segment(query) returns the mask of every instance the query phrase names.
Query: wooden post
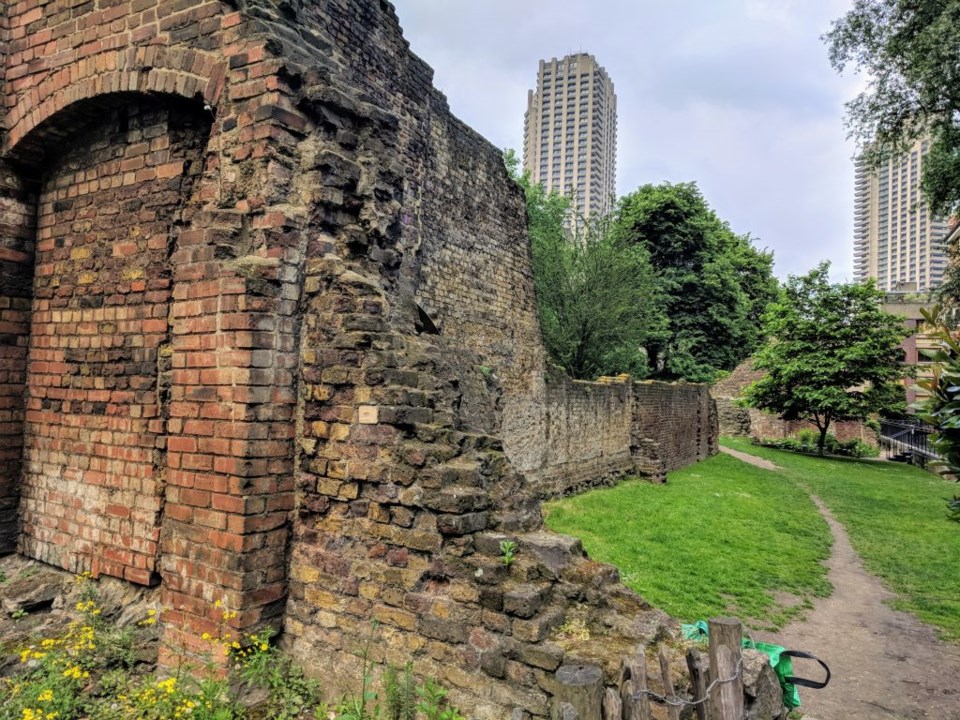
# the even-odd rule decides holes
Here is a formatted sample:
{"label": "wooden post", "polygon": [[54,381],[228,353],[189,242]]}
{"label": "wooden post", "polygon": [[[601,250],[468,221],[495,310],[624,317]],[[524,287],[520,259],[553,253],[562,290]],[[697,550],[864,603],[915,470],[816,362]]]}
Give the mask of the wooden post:
{"label": "wooden post", "polygon": [[718,618],[709,620],[710,666],[711,683],[720,680],[713,688],[710,695],[711,720],[743,720],[743,711],[742,628],[740,621],[733,618]]}
{"label": "wooden post", "polygon": [[647,690],[646,662],[642,652],[636,658],[625,660],[622,671],[620,686],[620,696],[623,707],[623,720],[650,720],[650,713],[649,696],[638,691]]}
{"label": "wooden post", "polygon": [[565,665],[557,670],[555,675],[556,685],[554,696],[554,709],[553,713],[555,720],[569,720],[571,708],[575,715],[571,716],[577,720],[602,720],[601,713],[604,691],[602,670],[595,666]]}
{"label": "wooden post", "polygon": [[[691,678],[691,684],[694,697],[694,702],[706,697],[707,680],[704,672],[703,661],[700,651],[696,648],[690,648],[687,652],[686,659]],[[697,717],[697,720],[708,720],[708,708],[709,702],[704,701],[694,706]]]}
{"label": "wooden post", "polygon": [[659,650],[659,661],[665,694],[666,704],[669,720],[680,720],[680,707],[670,703],[677,700],[675,689],[672,679],[669,664],[669,660],[662,646]]}
{"label": "wooden post", "polygon": [[606,688],[603,702],[603,720],[623,720],[623,707],[621,699],[618,692],[611,688]]}

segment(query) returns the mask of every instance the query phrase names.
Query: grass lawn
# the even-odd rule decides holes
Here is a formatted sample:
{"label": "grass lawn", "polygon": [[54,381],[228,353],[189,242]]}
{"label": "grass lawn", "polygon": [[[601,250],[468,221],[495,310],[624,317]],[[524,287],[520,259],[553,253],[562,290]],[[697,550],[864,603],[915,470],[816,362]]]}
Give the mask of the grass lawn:
{"label": "grass lawn", "polygon": [[638,480],[547,504],[547,523],[552,530],[580,537],[593,558],[619,566],[624,581],[656,606],[687,622],[733,612],[757,627],[780,627],[804,603],[790,610],[778,606],[773,593],[784,590],[804,600],[831,592],[822,561],[828,556],[831,542],[828,528],[805,491],[776,473],[750,466],[728,456],[721,455],[669,475],[668,485],[652,485]]}
{"label": "grass lawn", "polygon": [[898,463],[866,462],[843,459],[823,459],[757,447],[742,439],[724,439],[724,445],[768,459],[785,468],[781,473],[787,479],[804,483],[818,495],[847,529],[854,547],[870,572],[880,577],[899,596],[894,606],[940,628],[943,639],[960,640],[960,525],[947,520],[944,498],[960,493],[960,486],[946,481],[931,473]]}

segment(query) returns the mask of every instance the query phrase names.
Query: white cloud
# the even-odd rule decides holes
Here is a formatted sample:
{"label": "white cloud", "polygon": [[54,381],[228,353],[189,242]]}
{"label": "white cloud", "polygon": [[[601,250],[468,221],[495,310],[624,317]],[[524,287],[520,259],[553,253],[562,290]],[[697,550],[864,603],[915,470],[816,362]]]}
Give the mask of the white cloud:
{"label": "white cloud", "polygon": [[527,90],[534,85],[538,60],[581,50],[593,53],[612,75],[619,99],[619,192],[626,192],[646,182],[697,180],[709,203],[739,232],[749,232],[776,252],[778,275],[804,272],[822,259],[831,259],[837,277],[849,275],[852,264],[852,145],[845,140],[842,103],[854,95],[862,79],[838,77],[831,68],[820,35],[850,7],[850,0],[678,0],[668,3],[651,0],[595,0],[589,3],[570,0],[489,0],[485,3],[444,0],[394,0],[411,48],[435,68],[436,84],[448,95],[453,112],[496,144],[520,149]]}

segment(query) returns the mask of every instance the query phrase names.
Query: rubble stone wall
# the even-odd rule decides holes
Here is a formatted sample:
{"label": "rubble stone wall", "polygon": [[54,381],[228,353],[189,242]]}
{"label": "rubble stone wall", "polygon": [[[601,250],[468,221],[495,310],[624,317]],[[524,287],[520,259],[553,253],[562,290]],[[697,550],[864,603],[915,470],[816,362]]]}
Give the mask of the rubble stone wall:
{"label": "rubble stone wall", "polygon": [[[717,453],[719,439],[717,409],[706,385],[683,383],[641,382],[634,385],[633,400],[634,453],[640,458],[641,468],[647,475],[664,477],[667,472],[698,462]],[[641,466],[645,460],[647,467]]]}
{"label": "rubble stone wall", "polygon": [[[554,671],[564,662],[598,663],[613,686],[623,659],[670,635],[673,623],[619,583],[616,570],[588,559],[577,541],[543,532],[538,487],[521,472],[525,448],[547,437],[553,409],[551,442],[569,468],[595,450],[577,425],[609,423],[609,451],[595,469],[641,451],[660,471],[709,447],[708,409],[694,390],[607,387],[595,394],[573,383],[549,396],[534,303],[522,194],[506,173],[499,151],[452,117],[428,67],[408,50],[392,6],[381,0],[23,0],[7,5],[0,185],[0,271],[5,279],[0,304],[0,537],[10,539],[19,492],[20,551],[66,567],[162,585],[165,653],[201,653],[220,619],[215,599],[239,613],[229,622],[237,632],[273,624],[294,656],[325,678],[328,691],[354,690],[373,619],[380,622],[373,658],[407,662],[440,679],[472,718],[547,717],[554,711]],[[697,451],[673,439],[683,409],[697,412]],[[508,538],[520,546],[517,562],[505,567],[498,548]],[[581,620],[589,637],[563,635],[566,620]]]}
{"label": "rubble stone wall", "polygon": [[545,498],[572,494],[596,486],[613,484],[627,476],[640,475],[657,482],[665,482],[667,473],[706,458],[717,452],[717,417],[707,386],[682,383],[676,384],[653,381],[637,382],[625,378],[605,378],[600,382],[573,381],[559,374],[551,374],[547,378],[543,404],[535,405],[542,415],[531,419],[530,426],[541,430],[541,437],[531,435],[523,453],[515,452],[509,457],[524,474],[539,496]]}
{"label": "rubble stone wall", "polygon": [[542,497],[562,496],[598,485],[617,481],[636,472],[636,466],[631,450],[632,426],[632,382],[604,383],[575,381],[556,373],[547,381],[543,412],[544,437],[531,444],[522,469]]}
{"label": "rubble stone wall", "polygon": [[750,435],[751,425],[751,414],[748,408],[740,407],[733,398],[721,397],[715,397],[718,411],[720,435],[730,437],[746,437]]}

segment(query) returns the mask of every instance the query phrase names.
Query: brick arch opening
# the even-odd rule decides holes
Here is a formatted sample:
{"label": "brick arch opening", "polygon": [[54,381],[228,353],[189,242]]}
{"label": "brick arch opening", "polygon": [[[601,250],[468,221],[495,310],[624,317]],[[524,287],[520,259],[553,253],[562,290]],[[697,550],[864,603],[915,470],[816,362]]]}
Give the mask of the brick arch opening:
{"label": "brick arch opening", "polygon": [[47,73],[33,86],[27,89],[7,112],[5,119],[7,130],[4,143],[7,150],[29,144],[30,139],[50,133],[51,125],[60,123],[57,118],[91,100],[100,104],[125,95],[176,96],[217,107],[223,89],[226,71],[224,62],[209,52],[151,46],[147,47],[130,47],[104,51],[88,57],[84,62]]}
{"label": "brick arch opening", "polygon": [[27,332],[20,507],[20,552],[74,572],[90,571],[146,584],[158,583],[160,536],[167,468],[167,421],[173,370],[170,311],[173,288],[172,256],[176,249],[178,229],[190,222],[196,181],[202,174],[212,117],[203,104],[178,97],[124,92],[76,102],[35,127],[11,152],[35,200],[35,245]]}

